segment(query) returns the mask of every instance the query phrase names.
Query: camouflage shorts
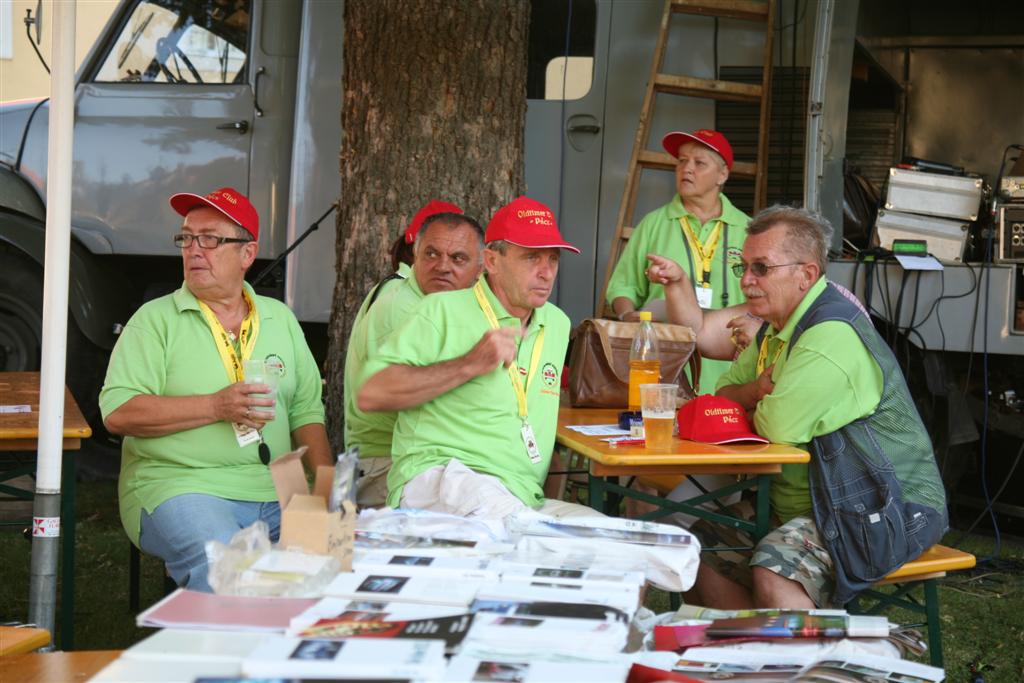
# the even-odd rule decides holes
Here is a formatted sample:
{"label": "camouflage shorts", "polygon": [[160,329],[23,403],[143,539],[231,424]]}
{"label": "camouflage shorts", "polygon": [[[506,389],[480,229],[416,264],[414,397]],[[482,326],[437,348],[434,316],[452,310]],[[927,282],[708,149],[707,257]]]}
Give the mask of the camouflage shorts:
{"label": "camouflage shorts", "polygon": [[[806,517],[796,517],[769,532],[752,550],[735,550],[731,548],[753,545],[752,537],[744,532],[703,521],[696,523],[691,530],[700,538],[704,551],[701,557],[703,563],[727,578],[749,589],[752,585],[752,566],[763,567],[785,578],[799,582],[818,608],[829,606],[834,589],[834,576],[831,558],[824,547],[813,519]],[[753,507],[746,500],[728,508],[731,514],[753,521],[755,516]],[[731,549],[717,552],[707,552],[714,547],[726,547]]]}

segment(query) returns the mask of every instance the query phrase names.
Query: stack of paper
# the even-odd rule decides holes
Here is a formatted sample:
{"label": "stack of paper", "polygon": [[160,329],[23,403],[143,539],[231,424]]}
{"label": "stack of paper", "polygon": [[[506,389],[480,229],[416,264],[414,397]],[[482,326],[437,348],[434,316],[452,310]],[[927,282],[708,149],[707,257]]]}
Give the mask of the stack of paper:
{"label": "stack of paper", "polygon": [[314,598],[277,598],[229,596],[179,589],[137,616],[137,625],[141,627],[176,628],[273,632],[283,632],[288,626],[291,619],[308,609],[318,601]]}
{"label": "stack of paper", "polygon": [[287,635],[295,637],[305,637],[305,630],[321,622],[326,623],[335,620],[344,620],[356,617],[376,620],[397,621],[455,616],[466,613],[465,607],[362,600],[351,600],[343,598],[323,598],[304,612],[292,619],[287,630]]}
{"label": "stack of paper", "polygon": [[523,583],[536,586],[577,586],[599,590],[616,590],[632,592],[637,591],[643,586],[645,579],[643,572],[635,571],[582,567],[575,563],[570,562],[543,564],[534,564],[514,561],[502,560],[496,567],[500,573],[502,582]]}
{"label": "stack of paper", "polygon": [[595,655],[621,651],[625,647],[629,633],[629,625],[613,618],[601,620],[588,618],[571,618],[548,616],[530,616],[520,613],[510,615],[485,612],[478,612],[466,640],[466,646],[476,652],[492,650],[531,653],[542,650],[552,653],[563,653],[569,656],[585,654]]}
{"label": "stack of paper", "polygon": [[603,591],[581,588],[574,589],[538,587],[509,583],[481,587],[472,607],[474,612],[490,612],[508,615],[588,619],[604,621],[618,621],[625,624],[630,622],[637,608],[636,596],[623,591]]}
{"label": "stack of paper", "polygon": [[532,661],[524,658],[518,660],[505,658],[497,659],[483,659],[466,656],[457,656],[451,659],[444,681],[453,682],[488,681],[513,681],[519,683],[550,683],[555,681],[570,683],[623,683],[629,670],[629,664],[620,662],[608,663]]}

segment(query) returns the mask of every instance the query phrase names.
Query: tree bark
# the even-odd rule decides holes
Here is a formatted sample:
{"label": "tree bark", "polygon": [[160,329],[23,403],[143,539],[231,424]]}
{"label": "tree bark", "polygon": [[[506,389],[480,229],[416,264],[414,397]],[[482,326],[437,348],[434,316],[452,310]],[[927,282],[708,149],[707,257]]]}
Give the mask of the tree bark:
{"label": "tree bark", "polygon": [[328,431],[333,447],[339,451],[343,442],[343,377],[345,352],[355,314],[370,287],[389,272],[387,248],[423,204],[434,198],[454,202],[485,225],[496,209],[524,191],[523,139],[525,122],[529,2],[521,0],[345,0],[344,55],[340,202],[337,221],[336,272],[326,370]]}

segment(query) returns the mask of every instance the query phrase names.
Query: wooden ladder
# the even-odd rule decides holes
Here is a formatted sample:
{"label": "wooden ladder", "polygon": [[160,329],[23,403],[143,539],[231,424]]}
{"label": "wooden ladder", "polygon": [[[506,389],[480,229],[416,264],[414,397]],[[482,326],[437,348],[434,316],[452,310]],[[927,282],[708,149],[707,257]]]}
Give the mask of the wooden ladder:
{"label": "wooden ladder", "polygon": [[[760,105],[757,159],[753,162],[735,160],[730,176],[755,179],[755,211],[764,205],[767,183],[768,128],[770,124],[771,63],[774,28],[775,0],[666,0],[647,87],[641,110],[614,237],[597,311],[598,315],[614,317],[611,307],[604,301],[609,279],[633,230],[632,224],[638,193],[640,177],[644,169],[675,171],[676,159],[667,152],[647,150],[655,97],[659,93]],[[765,27],[762,84],[758,85],[661,73],[673,14],[691,14],[764,23]]]}

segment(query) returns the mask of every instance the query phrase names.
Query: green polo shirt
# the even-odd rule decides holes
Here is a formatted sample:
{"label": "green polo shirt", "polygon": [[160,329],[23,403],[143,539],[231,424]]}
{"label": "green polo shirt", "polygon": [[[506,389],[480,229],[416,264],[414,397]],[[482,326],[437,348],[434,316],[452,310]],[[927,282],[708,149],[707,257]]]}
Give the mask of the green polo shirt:
{"label": "green polo shirt", "polygon": [[[523,441],[518,406],[507,370],[503,367],[473,379],[417,407],[399,413],[393,435],[393,465],[388,478],[388,506],[397,507],[406,483],[428,468],[446,465],[453,457],[473,470],[498,477],[515,496],[531,507],[540,507],[544,501],[542,486],[548,470],[556,432],[561,377],[570,327],[568,316],[548,302],[532,314],[525,338],[518,338],[518,363],[525,386],[533,351],[541,330],[545,331],[540,359],[527,389],[528,415],[542,459],[532,464]],[[371,373],[393,364],[424,366],[461,357],[471,350],[490,327],[471,289],[433,294],[423,299],[411,314],[408,322],[389,338],[368,369]],[[502,327],[519,327],[520,321],[505,310],[483,279],[483,289]]]}
{"label": "green polo shirt", "polygon": [[364,301],[352,330],[346,355],[344,374],[345,442],[347,447],[357,446],[360,450],[360,458],[391,456],[392,434],[397,413],[390,412],[363,412],[356,406],[356,397],[360,388],[369,376],[366,372],[367,363],[378,351],[394,330],[407,320],[409,313],[424,296],[410,268],[401,263],[405,270],[404,280],[392,280],[382,285],[383,289],[370,309],[366,310],[368,299]]}
{"label": "green polo shirt", "polygon": [[[772,377],[776,387],[758,403],[754,419],[756,432],[775,443],[790,444],[805,448],[814,437],[830,433],[873,412],[880,402],[883,386],[883,373],[852,327],[844,322],[831,321],[818,324],[805,331],[787,355],[785,348],[797,324],[814,300],[825,291],[827,281],[823,276],[808,291],[780,332],[769,327],[765,336],[768,345],[767,366],[774,364]],[[796,516],[812,514],[806,464],[784,465],[772,484],[771,501],[774,510],[783,523]],[[718,387],[749,382],[755,379],[759,349],[752,343],[739,357],[718,382]]]}
{"label": "green polo shirt", "polygon": [[[128,535],[137,545],[141,510],[151,511],[171,497],[188,493],[199,493],[237,500],[267,502],[277,500],[269,469],[260,462],[256,443],[240,448],[229,423],[222,421],[160,437],[124,437],[119,485],[120,518]],[[99,402],[104,419],[136,395],[189,396],[215,393],[235,381],[228,376],[196,299],[184,284],[178,291],[145,304],[130,318],[113,349]],[[292,450],[291,432],[307,424],[324,422],[320,374],[296,318],[283,302],[255,295],[248,283],[244,285],[255,303],[261,324],[252,357],[279,360],[284,370],[279,382],[275,419],[264,426],[263,437],[275,458]]]}
{"label": "green polo shirt", "polygon": [[[726,261],[730,265],[739,262],[750,218],[734,206],[725,195],[720,193],[722,214],[703,223],[693,214],[687,210],[678,194],[666,205],[646,215],[631,235],[609,281],[606,296],[609,304],[619,297],[627,297],[639,309],[652,300],[665,298],[663,285],[650,283],[645,273],[648,264],[645,254],[654,253],[675,260],[688,275],[694,273],[694,260],[699,264],[699,256],[692,253],[692,259],[688,257],[686,238],[679,220],[685,216],[693,230],[699,228],[698,236],[703,244],[720,220],[724,223],[720,241],[727,226],[727,240],[724,244]],[[738,280],[729,269],[723,270],[723,244],[721,241],[712,259],[711,282],[713,291],[712,308],[718,309],[746,301]],[[700,384],[704,391],[710,391],[730,364],[726,361],[702,360]],[[727,305],[722,301],[723,277],[726,283]]]}

